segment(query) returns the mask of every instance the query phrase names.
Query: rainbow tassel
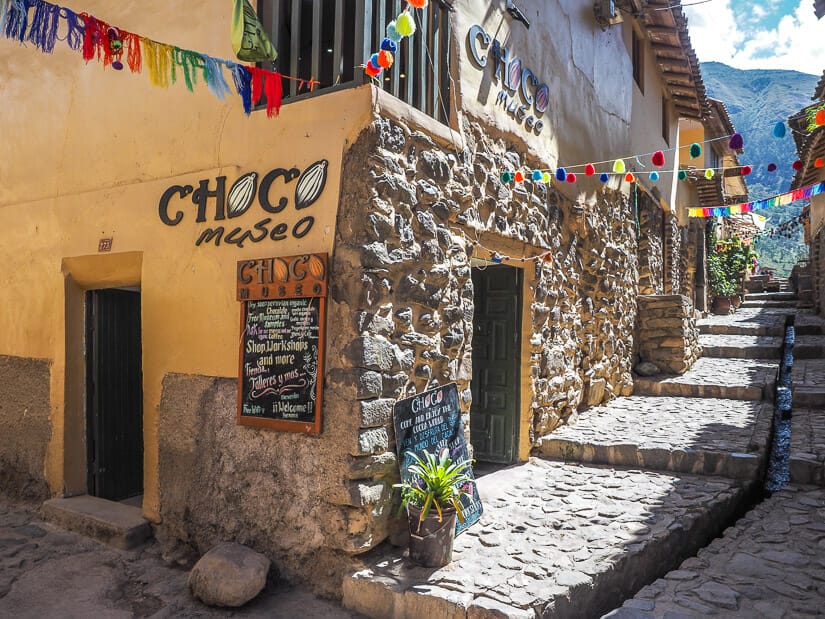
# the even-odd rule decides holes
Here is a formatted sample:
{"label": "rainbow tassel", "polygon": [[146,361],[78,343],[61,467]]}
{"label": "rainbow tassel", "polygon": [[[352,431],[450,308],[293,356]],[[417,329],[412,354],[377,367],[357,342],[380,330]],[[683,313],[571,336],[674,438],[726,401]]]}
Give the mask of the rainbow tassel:
{"label": "rainbow tassel", "polygon": [[205,80],[209,89],[216,98],[220,100],[224,100],[227,94],[231,92],[229,86],[224,77],[221,63],[216,59],[212,57],[203,55],[204,65],[204,74]]}

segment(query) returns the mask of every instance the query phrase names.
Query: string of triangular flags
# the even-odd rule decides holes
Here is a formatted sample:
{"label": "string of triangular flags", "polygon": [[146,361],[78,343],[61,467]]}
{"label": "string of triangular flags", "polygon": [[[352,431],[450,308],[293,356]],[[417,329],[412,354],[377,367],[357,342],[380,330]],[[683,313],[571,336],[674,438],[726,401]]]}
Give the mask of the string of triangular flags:
{"label": "string of triangular flags", "polygon": [[783,206],[799,200],[805,200],[825,192],[825,181],[813,184],[765,199],[726,206],[689,208],[688,213],[689,217],[697,218],[720,217],[748,213],[777,206]]}
{"label": "string of triangular flags", "polygon": [[46,54],[52,54],[57,41],[64,42],[70,49],[81,52],[85,61],[97,60],[105,67],[122,70],[125,62],[132,73],[140,73],[145,69],[152,85],[166,88],[182,80],[190,92],[201,78],[216,98],[223,100],[231,91],[224,73],[224,68],[230,72],[235,91],[241,98],[245,113],[249,116],[254,106],[266,99],[267,117],[278,116],[283,96],[283,79],[297,81],[311,90],[319,83],[313,79],[305,80],[211,56],[153,40],[114,26],[85,12],[78,14],[69,9],[41,0],[0,0],[0,35],[24,45],[29,42]]}

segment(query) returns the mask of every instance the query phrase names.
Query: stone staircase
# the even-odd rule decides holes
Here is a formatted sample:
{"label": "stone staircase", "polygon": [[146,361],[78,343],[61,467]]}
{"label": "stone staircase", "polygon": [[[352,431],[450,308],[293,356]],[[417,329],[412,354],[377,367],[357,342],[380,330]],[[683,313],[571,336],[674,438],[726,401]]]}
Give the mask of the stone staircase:
{"label": "stone staircase", "polygon": [[[344,606],[370,617],[596,617],[626,601],[613,615],[620,617],[661,616],[655,597],[673,591],[673,603],[661,603],[670,612],[722,614],[738,607],[740,598],[720,585],[700,579],[692,572],[684,578],[696,578],[697,599],[690,603],[679,593],[680,571],[667,573],[673,588],[660,578],[690,556],[726,546],[711,541],[760,494],[769,455],[774,407],[772,403],[786,323],[797,312],[790,294],[750,295],[748,305],[730,316],[715,316],[698,322],[705,354],[682,376],[638,377],[633,395],[581,413],[574,424],[563,426],[541,439],[537,457],[478,479],[485,512],[482,521],[457,538],[453,563],[441,569],[426,569],[409,564],[402,549],[384,547],[364,558],[364,568],[344,579]],[[794,412],[794,439],[791,446],[791,475],[794,482],[825,483],[825,424],[813,409]],[[794,372],[797,402],[825,403],[825,360],[797,361]],[[800,314],[797,342],[812,351],[825,332],[821,320]],[[636,598],[631,597],[641,586],[651,583]]]}

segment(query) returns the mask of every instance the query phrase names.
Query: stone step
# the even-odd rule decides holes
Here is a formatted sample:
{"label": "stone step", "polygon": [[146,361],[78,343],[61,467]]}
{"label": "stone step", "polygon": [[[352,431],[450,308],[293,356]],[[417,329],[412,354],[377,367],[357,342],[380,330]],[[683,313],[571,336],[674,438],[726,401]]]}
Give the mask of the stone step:
{"label": "stone step", "polygon": [[754,486],[731,480],[589,466],[573,466],[533,459],[479,478],[477,486],[485,508],[481,520],[456,538],[452,563],[441,569],[417,567],[405,559],[405,550],[384,546],[361,558],[364,568],[344,579],[343,606],[371,618],[471,618],[598,617],[708,543],[735,514]]}
{"label": "stone step", "polygon": [[791,482],[801,484],[812,484],[825,487],[825,412],[820,408],[800,408],[795,399],[791,422],[790,467]]}
{"label": "stone step", "polygon": [[797,301],[798,299],[797,295],[791,291],[786,292],[773,292],[751,293],[747,293],[744,300],[751,301]]}
{"label": "stone step", "polygon": [[801,311],[796,317],[794,325],[796,336],[811,335],[825,335],[825,319],[824,319],[816,315],[801,313]]}
{"label": "stone step", "polygon": [[540,439],[538,448],[541,456],[552,460],[634,467],[652,470],[722,476],[743,480],[761,480],[766,463],[773,408],[771,403],[724,399],[704,398],[630,396],[583,412],[574,424],[563,426]]}
{"label": "stone step", "polygon": [[763,359],[780,359],[784,338],[776,336],[719,335],[705,335],[699,335],[699,342],[702,347],[703,357],[726,358]]}
{"label": "stone step", "polygon": [[672,396],[698,398],[718,398],[755,401],[772,399],[778,367],[777,361],[764,361],[745,359],[725,359],[704,357],[699,359],[684,375],[675,376],[634,377],[634,395],[643,396]]}
{"label": "stone step", "polygon": [[800,486],[790,486],[766,499],[693,557],[686,560],[675,570],[640,590],[633,598],[625,601],[623,606],[604,616],[611,619],[638,619],[650,617],[703,617],[712,616],[748,619],[759,617],[821,617],[825,606],[825,592],[819,584],[822,570],[822,538],[825,525],[825,489]]}
{"label": "stone step", "polygon": [[793,300],[774,301],[770,300],[750,300],[746,298],[741,305],[742,308],[796,308],[797,302]]}
{"label": "stone step", "polygon": [[139,546],[152,537],[152,530],[149,523],[143,516],[140,508],[87,495],[67,498],[59,498],[48,500],[41,506],[44,519],[60,527],[98,540],[114,547],[126,550]]}
{"label": "stone step", "polygon": [[814,388],[802,386],[798,387],[794,385],[793,390],[793,406],[805,408],[825,408],[825,388]]}
{"label": "stone step", "polygon": [[795,338],[793,353],[795,359],[821,359],[825,358],[825,336],[819,335],[802,335]]}
{"label": "stone step", "polygon": [[697,321],[697,326],[701,334],[730,335],[754,335],[783,336],[789,312],[782,312],[774,310],[768,311],[758,311],[747,309],[740,309],[734,314],[719,316],[713,315]]}

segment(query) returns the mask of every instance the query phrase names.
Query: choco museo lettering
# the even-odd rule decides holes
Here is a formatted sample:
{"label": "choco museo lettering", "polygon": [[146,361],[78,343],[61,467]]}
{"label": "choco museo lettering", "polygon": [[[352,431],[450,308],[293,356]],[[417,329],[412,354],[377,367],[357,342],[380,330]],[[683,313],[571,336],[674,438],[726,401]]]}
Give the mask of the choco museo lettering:
{"label": "choco museo lettering", "polygon": [[[315,221],[314,215],[300,213],[314,204],[322,194],[327,180],[328,160],[319,160],[302,171],[297,168],[274,168],[259,178],[258,172],[249,172],[236,179],[227,192],[227,178],[222,176],[212,179],[200,180],[198,185],[173,185],[162,194],[158,207],[158,216],[165,225],[175,227],[188,217],[194,217],[197,223],[213,222],[210,226],[203,229],[195,242],[196,246],[213,242],[218,247],[222,242],[243,247],[246,242],[259,243],[265,240],[280,241],[290,237],[299,239],[309,235]],[[254,224],[238,225],[226,223],[247,213],[256,201],[264,216]],[[289,207],[303,215],[293,223]],[[190,197],[192,207],[186,208],[186,198]],[[294,186],[294,202],[287,196],[292,195]]]}
{"label": "choco museo lettering", "polygon": [[491,66],[493,78],[503,86],[496,99],[496,105],[500,105],[519,123],[523,123],[527,130],[538,135],[543,131],[545,124],[541,118],[548,109],[550,92],[547,84],[540,81],[530,68],[526,67],[520,58],[512,57],[510,51],[497,40],[493,38],[480,26],[475,25],[470,28],[468,35],[468,45],[471,56],[478,67],[482,69]]}

